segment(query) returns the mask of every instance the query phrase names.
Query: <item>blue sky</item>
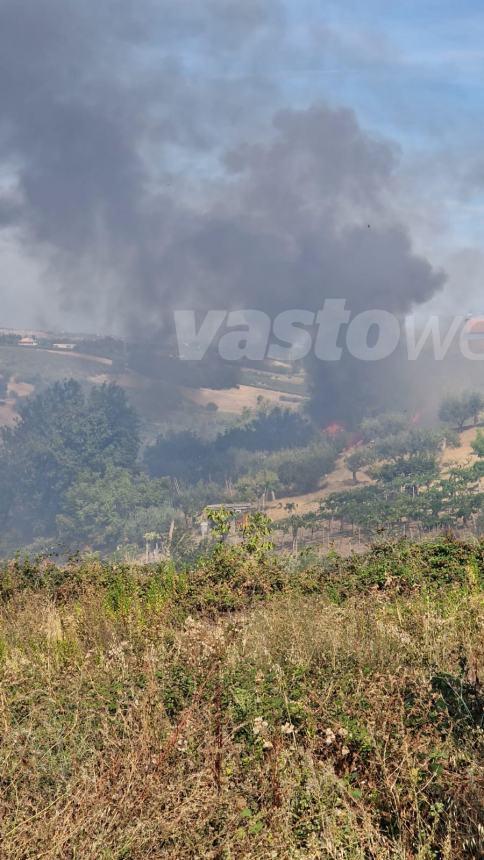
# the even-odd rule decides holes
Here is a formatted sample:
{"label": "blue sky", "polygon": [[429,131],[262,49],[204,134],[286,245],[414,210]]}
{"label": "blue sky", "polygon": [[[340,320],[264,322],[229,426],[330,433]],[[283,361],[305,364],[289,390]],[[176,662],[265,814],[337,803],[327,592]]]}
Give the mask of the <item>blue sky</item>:
{"label": "blue sky", "polygon": [[415,237],[450,270],[449,298],[463,291],[471,304],[478,304],[484,281],[484,258],[478,263],[484,238],[484,4],[478,0],[465,0],[459,3],[446,0],[406,0],[402,3],[379,0],[347,0],[327,3],[316,0],[287,0],[289,30],[298,48],[293,63],[280,70],[288,92],[304,103],[318,97],[353,108],[363,126],[394,141],[400,147],[400,169],[408,191],[420,198],[416,205],[431,208],[441,221],[433,236]]}
{"label": "blue sky", "polygon": [[[105,6],[89,0],[74,0],[62,23],[72,41],[75,62],[86,48],[82,42],[78,58],[75,31],[92,18],[82,72],[91,68],[93,55],[98,59],[95,69],[118,93],[119,75],[127,80],[127,111],[132,111],[131,78],[142,77],[145,70],[154,72],[150,110],[160,110],[160,123],[177,121],[174,141],[152,152],[153,177],[173,172],[186,179],[192,194],[198,183],[225,171],[219,155],[232,144],[251,143],[271,130],[271,119],[279,107],[303,108],[319,100],[353,109],[362,128],[393,142],[400,155],[395,180],[394,213],[407,225],[416,248],[450,274],[445,296],[436,299],[444,308],[467,306],[480,306],[484,273],[484,7],[482,0],[395,0],[340,0],[336,3],[319,0],[160,0],[138,0],[125,21],[117,23],[102,16],[98,27],[96,10]],[[16,324],[29,312],[33,320],[43,267],[32,248],[13,234],[0,239],[0,284],[5,322]],[[69,68],[70,57],[58,48],[48,27],[43,34],[46,47],[38,47],[38,23],[33,16],[34,41],[31,50],[42,71],[49,67],[52,46],[60,55],[53,63],[58,71]],[[110,57],[104,65],[103,53],[117,38],[122,56],[113,52],[115,72],[109,77]],[[10,181],[10,171],[23,164],[20,158],[0,163],[0,181]],[[132,31],[138,13],[141,37],[126,39],[122,27]],[[43,95],[56,86],[57,73],[38,91]],[[35,133],[24,135],[28,143],[47,131],[42,123]],[[32,0],[22,6],[33,14],[40,7]],[[12,52],[15,75],[24,65]],[[148,19],[154,9],[157,13],[144,31],[143,13]],[[86,19],[72,17],[73,10],[85,10]],[[58,14],[57,0],[44,0]],[[156,75],[170,83],[158,89]],[[22,122],[24,98],[17,100]],[[25,32],[25,21],[15,32]],[[14,1],[4,4],[16,10]],[[143,125],[134,110],[135,122]]]}
{"label": "blue sky", "polygon": [[464,2],[383,2],[376,0],[323,3],[312,0],[288,2],[288,15],[298,37],[302,56],[310,44],[307,66],[301,56],[297,68],[287,68],[287,86],[297,88],[301,96],[320,90],[321,94],[353,106],[365,123],[399,139],[406,147],[437,147],[452,146],[459,150],[479,145],[484,136],[480,114],[484,106],[484,5],[475,0]]}

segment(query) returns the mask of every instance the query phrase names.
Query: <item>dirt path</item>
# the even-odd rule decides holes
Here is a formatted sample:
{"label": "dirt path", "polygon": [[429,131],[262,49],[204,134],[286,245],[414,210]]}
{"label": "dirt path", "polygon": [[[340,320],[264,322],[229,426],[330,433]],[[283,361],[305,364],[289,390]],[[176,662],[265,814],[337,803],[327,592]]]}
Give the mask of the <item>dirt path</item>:
{"label": "dirt path", "polygon": [[320,489],[308,494],[282,497],[271,503],[266,507],[267,514],[275,521],[287,518],[288,514],[284,507],[288,504],[296,504],[295,514],[302,515],[319,511],[319,501],[332,493],[350,489],[366,484],[372,483],[371,479],[361,472],[358,476],[358,485],[354,484],[351,473],[346,467],[344,461],[347,451],[338,458],[335,469],[321,482]]}

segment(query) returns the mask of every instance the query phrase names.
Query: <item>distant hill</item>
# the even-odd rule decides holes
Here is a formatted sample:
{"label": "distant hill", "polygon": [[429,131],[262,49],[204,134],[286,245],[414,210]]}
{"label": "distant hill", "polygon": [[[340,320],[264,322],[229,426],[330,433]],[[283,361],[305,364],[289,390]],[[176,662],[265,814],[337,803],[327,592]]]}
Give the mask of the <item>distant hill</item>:
{"label": "distant hill", "polygon": [[[12,380],[6,402],[0,403],[0,426],[10,424],[15,420],[17,399],[59,380],[73,378],[88,385],[114,381],[125,389],[131,401],[142,417],[146,440],[153,439],[168,427],[193,429],[194,421],[202,434],[227,427],[247,408],[256,409],[259,397],[275,404],[298,410],[304,403],[306,395],[305,377],[301,371],[292,374],[286,365],[269,365],[262,370],[241,367],[233,376],[233,368],[228,367],[229,375],[213,374],[213,368],[194,367],[168,356],[137,346],[134,351],[117,339],[52,333],[47,336],[45,332],[6,332],[0,332],[0,372]],[[34,341],[20,345],[23,337]]]}

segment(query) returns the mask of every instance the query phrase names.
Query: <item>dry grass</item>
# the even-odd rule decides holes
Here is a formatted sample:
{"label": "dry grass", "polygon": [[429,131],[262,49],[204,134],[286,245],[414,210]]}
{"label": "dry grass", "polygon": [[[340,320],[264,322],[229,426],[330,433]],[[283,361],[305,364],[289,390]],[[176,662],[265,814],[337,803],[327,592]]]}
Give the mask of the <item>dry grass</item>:
{"label": "dry grass", "polygon": [[476,437],[478,428],[474,427],[462,431],[459,435],[459,447],[455,448],[447,447],[443,453],[441,461],[443,471],[452,466],[466,466],[475,461],[476,456],[472,448],[472,443]]}
{"label": "dry grass", "polygon": [[234,388],[217,390],[205,388],[195,389],[183,388],[182,393],[186,399],[200,406],[205,406],[209,403],[215,403],[221,412],[241,414],[244,408],[256,410],[258,406],[260,397],[273,406],[281,405],[286,409],[299,410],[306,398],[297,394],[291,395],[295,402],[287,402],[284,392],[242,384]]}
{"label": "dry grass", "polygon": [[[476,564],[466,558],[464,576],[453,574],[431,589],[418,586],[402,593],[367,588],[335,603],[319,588],[307,594],[315,572],[306,573],[304,589],[281,588],[230,613],[215,591],[209,613],[192,601],[189,580],[167,590],[164,579],[94,566],[68,570],[68,582],[46,587],[58,571],[43,572],[35,588],[5,587],[1,612],[0,723],[2,734],[1,855],[7,858],[79,858],[85,860],[160,858],[331,858],[335,860],[458,860],[479,856],[479,765],[482,634],[482,605]],[[228,585],[236,590],[253,575],[253,561],[229,550],[222,563],[246,567]],[[210,573],[212,588],[217,579],[208,562],[194,577],[198,585]]]}

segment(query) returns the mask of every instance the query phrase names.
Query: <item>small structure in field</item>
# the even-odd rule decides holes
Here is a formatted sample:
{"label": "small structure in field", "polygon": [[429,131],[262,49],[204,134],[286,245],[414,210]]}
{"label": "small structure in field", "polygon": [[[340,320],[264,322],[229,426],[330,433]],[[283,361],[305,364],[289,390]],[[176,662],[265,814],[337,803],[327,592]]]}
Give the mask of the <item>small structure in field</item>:
{"label": "small structure in field", "polygon": [[200,526],[202,537],[207,537],[213,527],[208,516],[210,512],[215,512],[221,510],[225,510],[230,511],[233,515],[230,525],[230,529],[229,534],[235,535],[239,529],[243,528],[247,523],[249,515],[257,509],[253,503],[249,502],[235,502],[233,503],[227,503],[207,505],[204,510],[201,517]]}

